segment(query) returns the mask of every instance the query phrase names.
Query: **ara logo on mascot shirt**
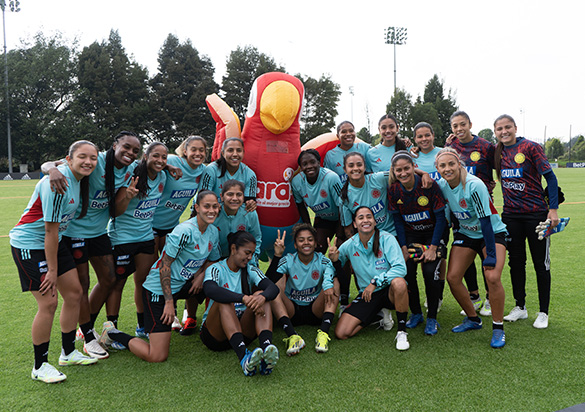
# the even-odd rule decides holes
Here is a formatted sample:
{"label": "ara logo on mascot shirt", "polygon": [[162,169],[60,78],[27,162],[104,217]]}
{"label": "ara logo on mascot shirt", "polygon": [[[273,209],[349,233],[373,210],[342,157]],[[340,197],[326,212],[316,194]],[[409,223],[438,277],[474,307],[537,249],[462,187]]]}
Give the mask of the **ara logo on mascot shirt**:
{"label": "ara logo on mascot shirt", "polygon": [[292,168],[287,168],[283,173],[283,178],[285,181],[280,183],[257,181],[257,205],[259,206],[277,208],[286,208],[290,206],[290,200],[291,194],[289,182],[294,172]]}

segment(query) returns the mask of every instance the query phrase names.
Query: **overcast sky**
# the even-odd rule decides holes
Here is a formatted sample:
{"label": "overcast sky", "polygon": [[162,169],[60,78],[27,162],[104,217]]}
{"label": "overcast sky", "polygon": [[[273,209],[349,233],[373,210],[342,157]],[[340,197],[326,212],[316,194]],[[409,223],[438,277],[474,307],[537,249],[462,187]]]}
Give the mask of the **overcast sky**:
{"label": "overcast sky", "polygon": [[[415,98],[423,93],[426,82],[436,73],[443,80],[446,90],[451,90],[460,108],[470,115],[475,133],[484,128],[490,128],[498,114],[507,113],[515,117],[520,134],[542,143],[544,135],[568,140],[570,126],[573,135],[585,134],[585,66],[583,17],[585,5],[582,1],[452,1],[343,1],[299,0],[288,3],[281,1],[205,1],[197,0],[147,1],[21,0],[20,13],[6,13],[6,36],[9,50],[17,46],[22,38],[29,38],[40,30],[49,35],[59,30],[69,39],[77,38],[81,47],[106,39],[111,29],[119,30],[125,50],[153,74],[157,71],[157,54],[168,34],[173,33],[182,41],[190,39],[200,53],[208,56],[214,64],[217,82],[220,86],[227,56],[238,46],[252,45],[271,56],[291,74],[300,73],[319,78],[324,72],[342,87],[337,122],[352,117],[357,129],[367,126],[366,106],[369,110],[372,134],[377,132],[377,121],[384,113],[393,91],[393,46],[384,44],[384,29],[390,26],[406,27],[409,31],[406,45],[397,46],[397,84]],[[354,91],[353,99],[349,92],[351,86]]]}

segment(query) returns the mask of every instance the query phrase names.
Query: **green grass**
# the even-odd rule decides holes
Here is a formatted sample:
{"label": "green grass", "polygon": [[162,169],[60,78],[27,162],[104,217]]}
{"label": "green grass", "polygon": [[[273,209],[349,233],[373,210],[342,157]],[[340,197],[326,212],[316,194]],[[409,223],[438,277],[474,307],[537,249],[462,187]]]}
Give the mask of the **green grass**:
{"label": "green grass", "polygon": [[[243,411],[252,410],[311,410],[498,411],[552,411],[585,402],[582,352],[585,345],[585,332],[582,326],[582,248],[584,244],[585,192],[582,187],[585,171],[577,169],[556,169],[567,202],[561,206],[559,216],[571,216],[571,223],[564,232],[552,238],[552,291],[549,329],[537,330],[531,326],[538,308],[535,275],[528,264],[527,301],[530,319],[506,325],[507,345],[502,351],[489,348],[491,333],[490,321],[484,317],[484,329],[455,335],[448,330],[461,320],[460,309],[446,289],[444,306],[438,317],[441,327],[438,336],[426,337],[421,326],[408,334],[412,349],[400,353],[394,349],[395,330],[388,332],[369,328],[347,341],[330,341],[330,353],[317,355],[312,348],[317,328],[302,326],[297,329],[307,342],[307,347],[295,358],[282,357],[272,376],[244,378],[234,352],[214,353],[204,347],[197,336],[185,337],[173,333],[169,360],[162,364],[147,364],[128,352],[113,352],[110,358],[90,367],[61,367],[69,378],[60,385],[48,385],[32,381],[29,377],[33,359],[30,326],[36,307],[33,296],[21,292],[7,237],[0,237],[0,395],[2,410],[158,410],[171,407],[175,410]],[[7,236],[25,207],[36,181],[0,182],[0,236]],[[127,332],[133,330],[135,323],[131,281],[123,298],[119,327]],[[54,321],[49,360],[56,365],[60,346],[58,319]],[[502,277],[507,294],[506,313],[514,306],[507,266]],[[276,328],[273,338],[283,353],[283,332]],[[496,205],[501,205],[501,194],[496,192]],[[105,320],[102,312],[97,324]]]}

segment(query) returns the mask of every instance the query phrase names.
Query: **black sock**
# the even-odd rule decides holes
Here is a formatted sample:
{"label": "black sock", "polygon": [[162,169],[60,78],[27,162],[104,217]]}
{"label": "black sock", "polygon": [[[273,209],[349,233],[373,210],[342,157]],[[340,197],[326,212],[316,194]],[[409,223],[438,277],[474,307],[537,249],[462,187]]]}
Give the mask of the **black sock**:
{"label": "black sock", "polygon": [[402,312],[396,311],[397,319],[397,330],[400,331],[406,331],[406,324],[408,312]]}
{"label": "black sock", "polygon": [[332,324],[334,317],[334,313],[330,312],[325,312],[323,315],[321,326],[321,330],[326,333],[329,333],[329,330]]}
{"label": "black sock", "polygon": [[438,281],[439,285],[439,294],[440,292],[439,298],[440,300],[444,300],[443,299],[444,294],[445,280],[440,280]]}
{"label": "black sock", "polygon": [[63,351],[65,355],[68,355],[75,350],[75,339],[76,329],[71,330],[73,331],[67,332],[62,332],[62,345]]}
{"label": "black sock", "polygon": [[80,329],[84,335],[85,342],[88,343],[95,339],[95,337],[93,331],[92,323],[91,321],[80,325]]}
{"label": "black sock", "polygon": [[90,314],[90,320],[91,328],[93,329],[95,326],[95,321],[96,321],[99,314],[100,313],[94,313],[96,314],[91,313],[93,314]]}
{"label": "black sock", "polygon": [[258,338],[259,340],[259,345],[264,352],[265,348],[271,344],[272,344],[272,331],[268,330],[264,330],[262,331],[261,331]]}
{"label": "black sock", "polygon": [[481,318],[479,316],[476,316],[472,317],[468,317],[468,319],[472,321],[477,323],[481,323]]}
{"label": "black sock", "polygon": [[137,312],[137,318],[138,328],[144,328],[144,312],[140,313]]}
{"label": "black sock", "polygon": [[241,362],[246,353],[246,346],[244,342],[244,337],[242,333],[241,332],[237,332],[233,334],[229,340],[229,342],[238,357],[238,358]]}
{"label": "black sock", "polygon": [[278,323],[282,328],[287,335],[289,337],[297,334],[293,326],[289,317],[285,316],[282,316],[278,321]]}
{"label": "black sock", "polygon": [[503,323],[504,322],[500,323],[493,322],[492,324],[493,330],[499,329],[503,330],[504,329],[503,327]]}
{"label": "black sock", "polygon": [[118,319],[119,315],[107,315],[107,321],[109,321],[113,322],[114,326],[117,328]]}
{"label": "black sock", "polygon": [[132,339],[137,338],[135,337],[127,334],[117,330],[116,331],[112,331],[108,332],[108,336],[113,340],[122,344],[127,348],[129,348],[129,341]]}
{"label": "black sock", "polygon": [[49,341],[37,345],[33,345],[34,349],[34,354],[35,364],[34,368],[38,370],[42,365],[44,362],[48,362]]}
{"label": "black sock", "polygon": [[339,300],[340,305],[342,305],[347,306],[349,303],[349,296],[344,294],[341,294],[340,297],[340,302]]}
{"label": "black sock", "polygon": [[480,298],[480,295],[477,293],[470,293],[470,299],[473,300],[471,301],[476,300]]}

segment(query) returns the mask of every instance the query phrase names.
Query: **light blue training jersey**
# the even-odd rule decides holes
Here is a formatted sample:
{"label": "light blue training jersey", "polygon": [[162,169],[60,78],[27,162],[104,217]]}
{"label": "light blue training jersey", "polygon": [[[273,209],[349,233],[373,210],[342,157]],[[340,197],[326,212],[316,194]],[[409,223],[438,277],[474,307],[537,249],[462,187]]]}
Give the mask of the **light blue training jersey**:
{"label": "light blue training jersey", "polygon": [[200,186],[200,181],[206,167],[203,164],[194,169],[190,167],[186,159],[175,155],[168,155],[167,160],[167,164],[181,169],[184,175],[177,180],[167,175],[165,185],[160,202],[155,212],[153,223],[153,228],[164,230],[172,229],[179,224],[180,217],[192,198],[197,192]]}
{"label": "light blue training jersey", "polygon": [[371,146],[364,142],[355,142],[351,148],[346,151],[344,150],[338,145],[326,153],[323,165],[340,176],[342,184],[347,180],[347,176],[344,170],[344,157],[351,152],[359,152],[364,156],[365,162],[366,172],[371,172],[371,167],[368,161],[367,153]]}
{"label": "light blue training jersey", "polygon": [[[231,291],[237,293],[243,293],[241,281],[241,269],[236,272],[231,271],[227,264],[227,259],[224,259],[208,267],[205,273],[204,282],[209,280],[214,281],[218,285]],[[251,265],[247,265],[248,279],[248,284],[251,291],[253,286],[258,286],[261,281],[266,278],[262,271],[258,268]],[[235,302],[234,305],[239,318],[242,315],[246,308],[246,306],[241,302]],[[214,299],[209,299],[208,305],[203,316],[202,323],[205,323],[206,318],[214,302]]]}
{"label": "light blue training jersey", "polygon": [[36,185],[33,193],[19,221],[9,233],[11,246],[19,249],[44,250],[45,230],[45,222],[59,222],[58,236],[60,241],[63,233],[73,218],[80,203],[80,184],[67,164],[63,164],[57,167],[67,180],[68,187],[62,196],[51,190],[49,176],[44,176]]}
{"label": "light blue training jersey", "polygon": [[442,148],[435,147],[433,150],[426,154],[419,151],[418,158],[413,158],[417,168],[427,173],[429,173],[430,177],[436,181],[440,180],[441,178],[440,174],[437,171],[435,165],[435,160],[436,156],[441,149]]}
{"label": "light blue training jersey", "polygon": [[[89,239],[98,237],[107,233],[107,225],[110,218],[109,211],[109,203],[105,185],[106,152],[100,152],[98,155],[98,161],[95,169],[89,177],[89,203],[87,213],[82,219],[74,219],[67,228],[63,235],[74,238],[84,238]],[[115,191],[124,185],[124,184],[132,175],[138,162],[134,162],[122,168],[113,167]],[[75,217],[81,212],[79,208]]]}
{"label": "light blue training jersey", "polygon": [[464,190],[461,183],[452,190],[449,184],[442,178],[438,183],[444,196],[446,199],[454,216],[459,220],[460,225],[459,232],[473,239],[481,239],[483,236],[479,219],[485,217],[490,217],[490,219],[494,233],[499,233],[506,232],[506,226],[502,221],[496,210],[490,197],[487,188],[481,179],[468,173]]}
{"label": "light blue training jersey", "polygon": [[372,172],[389,172],[391,165],[391,159],[395,152],[395,144],[389,147],[385,146],[380,142],[379,144],[373,147],[368,151],[367,156],[367,160],[371,168]]}
{"label": "light blue training jersey", "polygon": [[373,212],[378,229],[386,231],[396,235],[393,218],[388,210],[388,195],[387,197],[389,172],[378,172],[365,175],[365,184],[360,188],[353,187],[350,183],[348,186],[348,201],[342,201],[341,212],[341,221],[343,226],[348,226],[352,224],[353,219],[353,215],[359,206],[368,206]]}
{"label": "light blue training jersey", "polygon": [[[153,221],[155,210],[159,204],[166,180],[166,172],[159,172],[154,180],[148,179],[149,192],[145,198],[140,198],[139,195],[131,199],[125,212],[114,220],[110,219],[108,226],[108,232],[112,245],[135,243],[147,241],[154,239],[153,230]],[[122,187],[128,187],[131,181],[129,178]]]}
{"label": "light blue training jersey", "polygon": [[220,260],[218,233],[217,228],[210,224],[202,234],[200,231],[197,222],[197,218],[192,218],[176,226],[171,233],[167,235],[164,249],[160,257],[152,267],[143,285],[143,287],[154,294],[163,295],[163,292],[160,279],[160,268],[162,264],[162,259],[165,254],[170,257],[175,259],[171,265],[171,290],[173,294],[179,291],[187,281],[191,280],[197,272],[204,264],[207,260],[212,261]]}
{"label": "light blue training jersey", "polygon": [[254,256],[251,262],[254,266],[258,266],[258,258],[261,252],[262,236],[258,216],[256,211],[246,212],[244,204],[240,207],[235,215],[226,215],[223,204],[213,224],[218,229],[219,235],[219,242],[221,253],[221,257],[225,258],[229,256],[229,250],[227,237],[229,233],[234,233],[240,230],[246,231],[252,234],[256,240],[256,246]]}
{"label": "light blue training jersey", "polygon": [[226,169],[224,176],[220,178],[221,170],[215,161],[207,165],[207,166],[203,174],[200,190],[210,190],[216,193],[219,199],[224,184],[227,180],[234,179],[243,183],[245,187],[244,192],[244,197],[256,198],[257,190],[257,181],[256,174],[248,166],[241,162],[237,171],[232,176]]}
{"label": "light blue training jersey", "polygon": [[315,252],[312,260],[306,265],[299,259],[297,251],[292,254],[288,254],[281,259],[277,268],[277,272],[288,276],[285,285],[285,293],[288,298],[299,305],[304,306],[311,304],[318,296],[322,290],[326,290],[333,287],[333,279],[335,272],[332,262],[321,253]]}
{"label": "light blue training jersey", "polygon": [[371,237],[367,244],[367,247],[364,247],[357,233],[341,245],[339,249],[340,254],[339,258],[343,266],[348,260],[351,262],[357,281],[360,294],[369,285],[372,279],[376,280],[376,291],[388,286],[394,278],[405,277],[407,271],[402,251],[395,237],[389,233],[384,231],[380,231],[378,256],[375,256],[372,249],[373,247],[374,236]]}
{"label": "light blue training jersey", "polygon": [[311,184],[308,182],[305,174],[301,172],[294,177],[291,184],[294,197],[296,203],[303,203],[315,213],[315,216],[325,220],[334,221],[339,221],[339,208],[341,188],[341,181],[339,176],[334,172],[326,168],[321,167],[315,183]]}

